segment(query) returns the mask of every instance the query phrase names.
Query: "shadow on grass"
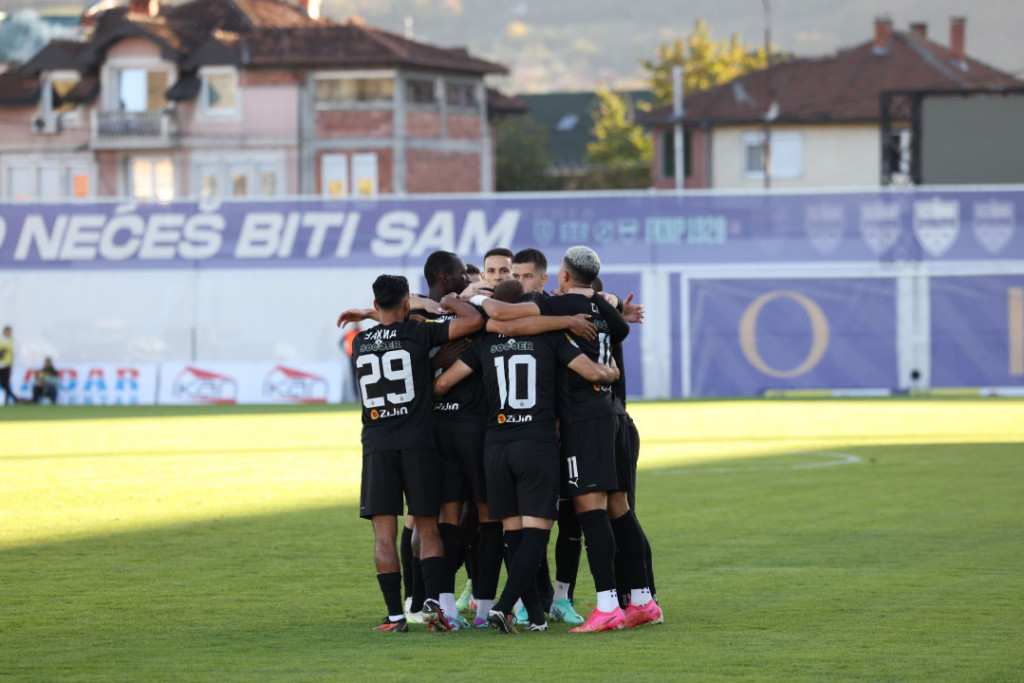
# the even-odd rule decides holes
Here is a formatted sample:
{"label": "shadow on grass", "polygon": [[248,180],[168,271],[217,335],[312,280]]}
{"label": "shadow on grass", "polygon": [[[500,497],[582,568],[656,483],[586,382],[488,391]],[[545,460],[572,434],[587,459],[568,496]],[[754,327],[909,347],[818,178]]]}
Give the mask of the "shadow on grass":
{"label": "shadow on grass", "polygon": [[[374,575],[372,530],[349,504],[257,516],[228,518],[0,550],[3,584],[0,678],[39,680],[413,680],[428,670],[448,680],[508,680],[511,669],[525,681],[572,674],[573,680],[603,680],[627,666],[631,680],[796,679],[925,680],[971,678],[1005,681],[1019,674],[1020,614],[1024,607],[1018,508],[1024,489],[1019,443],[836,448],[860,461],[808,469],[806,454],[769,455],[642,470],[638,476],[638,515],[654,548],[659,599],[667,611],[665,626],[578,638],[558,623],[547,633],[504,638],[492,632],[382,634],[369,630],[385,612]],[[583,604],[593,595],[584,559],[579,576]]]}
{"label": "shadow on grass", "polygon": [[361,408],[355,403],[335,404],[214,405],[162,406],[120,405],[77,405],[73,406],[29,405],[8,406],[0,410],[0,422],[63,420],[173,417],[188,416],[200,416],[308,413],[354,412]]}

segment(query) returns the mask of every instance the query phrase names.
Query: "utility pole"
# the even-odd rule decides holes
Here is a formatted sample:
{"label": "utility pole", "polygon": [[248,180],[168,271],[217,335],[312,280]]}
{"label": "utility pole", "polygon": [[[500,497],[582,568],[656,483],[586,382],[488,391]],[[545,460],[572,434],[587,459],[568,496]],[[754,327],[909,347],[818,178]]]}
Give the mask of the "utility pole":
{"label": "utility pole", "polygon": [[675,189],[679,191],[683,190],[685,173],[684,162],[684,140],[682,119],[683,115],[683,67],[676,64],[673,68],[673,108],[674,130],[674,167]]}
{"label": "utility pole", "polygon": [[772,62],[770,25],[771,27],[771,12],[769,0],[763,0],[765,23],[764,31],[765,33],[764,42],[766,53],[766,73],[768,88],[768,108],[764,115],[764,138],[763,153],[764,175],[764,188],[769,189],[771,185],[771,121],[775,114],[774,101],[774,90],[772,86],[772,76],[771,72]]}

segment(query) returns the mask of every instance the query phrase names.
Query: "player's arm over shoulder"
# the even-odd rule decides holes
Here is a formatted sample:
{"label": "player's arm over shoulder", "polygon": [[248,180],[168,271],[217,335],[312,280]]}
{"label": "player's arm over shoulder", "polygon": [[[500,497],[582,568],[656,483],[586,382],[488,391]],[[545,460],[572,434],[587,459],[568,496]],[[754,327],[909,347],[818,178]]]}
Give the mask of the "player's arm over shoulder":
{"label": "player's arm over shoulder", "polygon": [[450,321],[448,328],[449,339],[454,339],[468,335],[480,330],[484,323],[484,318],[474,306],[460,299],[455,293],[445,295],[441,302],[442,307],[451,311],[458,316],[455,320]]}
{"label": "player's arm over shoulder", "polygon": [[619,377],[619,372],[612,358],[610,366],[601,364],[594,361],[584,354],[581,354],[571,361],[567,366],[588,381],[597,384],[610,384],[616,381]]}

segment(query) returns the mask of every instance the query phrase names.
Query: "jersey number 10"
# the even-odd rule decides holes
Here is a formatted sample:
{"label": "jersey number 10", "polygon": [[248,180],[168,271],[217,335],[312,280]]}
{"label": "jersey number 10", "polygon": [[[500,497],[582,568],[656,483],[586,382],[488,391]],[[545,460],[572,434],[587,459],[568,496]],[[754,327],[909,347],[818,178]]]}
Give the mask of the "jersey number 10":
{"label": "jersey number 10", "polygon": [[[536,359],[529,355],[515,355],[508,358],[500,357],[495,357],[494,362],[499,391],[500,409],[508,408],[519,410],[532,408],[536,403]],[[526,377],[525,388],[519,385],[517,367],[521,366],[526,368]]]}

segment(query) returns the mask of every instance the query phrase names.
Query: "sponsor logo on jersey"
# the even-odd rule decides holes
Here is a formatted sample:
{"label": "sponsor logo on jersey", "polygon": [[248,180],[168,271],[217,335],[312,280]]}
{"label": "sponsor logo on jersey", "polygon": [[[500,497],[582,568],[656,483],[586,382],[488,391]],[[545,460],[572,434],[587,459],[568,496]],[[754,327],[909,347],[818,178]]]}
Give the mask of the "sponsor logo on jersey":
{"label": "sponsor logo on jersey", "polygon": [[491,345],[490,350],[491,353],[499,353],[509,351],[531,351],[535,348],[533,342],[522,342],[514,339],[510,339],[502,344]]}
{"label": "sponsor logo on jersey", "polygon": [[397,408],[385,409],[379,411],[375,409],[371,411],[370,416],[372,420],[385,419],[400,416],[407,415],[409,410],[405,407],[401,407]]}
{"label": "sponsor logo on jersey", "polygon": [[452,411],[456,411],[460,410],[460,404],[457,402],[448,402],[438,401],[433,403],[433,409],[437,411],[447,412]]}
{"label": "sponsor logo on jersey", "polygon": [[498,414],[497,419],[498,424],[515,424],[532,422],[532,416],[527,414],[528,415],[514,414],[507,415],[503,414]]}

